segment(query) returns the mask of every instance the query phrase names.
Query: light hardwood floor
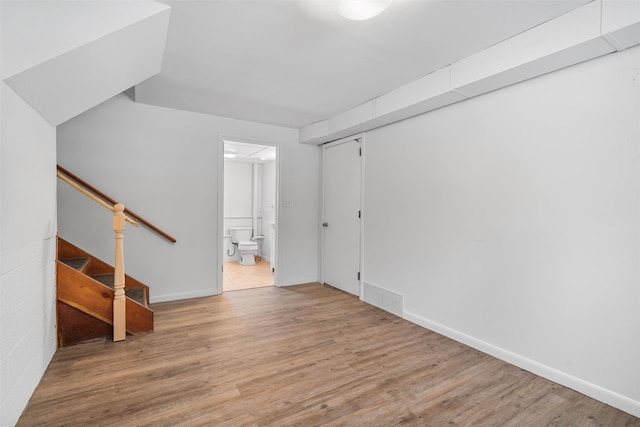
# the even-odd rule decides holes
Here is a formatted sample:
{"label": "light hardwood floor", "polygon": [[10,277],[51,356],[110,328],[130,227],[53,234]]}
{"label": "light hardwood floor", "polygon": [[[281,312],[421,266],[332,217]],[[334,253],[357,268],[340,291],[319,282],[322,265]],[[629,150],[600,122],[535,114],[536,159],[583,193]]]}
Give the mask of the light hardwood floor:
{"label": "light hardwood floor", "polygon": [[223,285],[224,291],[229,291],[243,289],[247,289],[270,286],[274,286],[274,274],[271,270],[269,261],[261,260],[256,260],[256,264],[251,266],[245,266],[240,264],[236,261],[225,262],[223,272]]}
{"label": "light hardwood floor", "polygon": [[394,425],[447,426],[487,425],[526,426],[640,426],[639,419],[368,305],[351,296],[324,285],[310,284],[285,288],[269,287],[225,293],[219,296],[153,305],[156,315],[156,332],[117,343],[101,341],[59,349],[19,422],[20,426],[327,426],[390,426]]}

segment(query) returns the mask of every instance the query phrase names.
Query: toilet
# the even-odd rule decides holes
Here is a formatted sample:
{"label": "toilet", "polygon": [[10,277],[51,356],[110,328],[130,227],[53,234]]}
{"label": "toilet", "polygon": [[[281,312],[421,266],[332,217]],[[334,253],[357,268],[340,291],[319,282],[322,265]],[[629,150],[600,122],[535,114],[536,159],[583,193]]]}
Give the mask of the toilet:
{"label": "toilet", "polygon": [[255,265],[255,256],[258,250],[258,243],[252,240],[253,231],[251,227],[238,227],[234,228],[230,228],[231,240],[233,244],[237,244],[237,248],[240,255],[239,263],[242,265]]}

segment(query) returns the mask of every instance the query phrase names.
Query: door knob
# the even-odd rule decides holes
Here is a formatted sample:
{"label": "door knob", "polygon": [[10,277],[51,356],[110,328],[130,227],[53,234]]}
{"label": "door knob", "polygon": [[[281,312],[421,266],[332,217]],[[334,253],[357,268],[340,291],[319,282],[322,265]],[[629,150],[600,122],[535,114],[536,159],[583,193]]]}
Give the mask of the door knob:
{"label": "door knob", "polygon": [[327,228],[328,227],[328,223],[327,222],[323,222],[322,225],[323,227]]}

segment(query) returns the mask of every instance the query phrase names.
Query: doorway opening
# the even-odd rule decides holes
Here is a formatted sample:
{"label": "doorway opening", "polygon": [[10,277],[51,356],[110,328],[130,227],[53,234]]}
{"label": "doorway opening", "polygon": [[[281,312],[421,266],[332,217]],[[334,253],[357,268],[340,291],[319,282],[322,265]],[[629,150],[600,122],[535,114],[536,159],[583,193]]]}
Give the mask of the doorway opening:
{"label": "doorway opening", "polygon": [[277,147],[255,143],[224,139],[224,170],[223,223],[223,243],[222,253],[223,259],[222,290],[227,291],[271,286],[275,284],[276,257],[277,157]]}

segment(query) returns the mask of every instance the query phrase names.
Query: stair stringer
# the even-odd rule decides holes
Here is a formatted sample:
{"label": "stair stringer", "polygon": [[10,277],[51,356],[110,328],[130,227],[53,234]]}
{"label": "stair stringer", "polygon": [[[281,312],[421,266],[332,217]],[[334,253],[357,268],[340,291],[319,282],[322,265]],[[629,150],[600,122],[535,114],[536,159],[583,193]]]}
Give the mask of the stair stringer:
{"label": "stair stringer", "polygon": [[[96,257],[59,237],[58,240],[57,281],[58,342],[60,347],[98,339],[103,339],[112,335],[114,289],[89,276],[100,274],[114,274],[114,268]],[[147,306],[125,296],[126,318],[126,332],[133,335],[153,332],[154,326],[153,311]],[[149,287],[126,274],[125,279],[125,290],[143,289],[147,305],[149,300]],[[84,258],[90,259],[82,269],[78,270],[61,261]]]}
{"label": "stair stringer", "polygon": [[113,334],[113,330],[112,326],[74,307],[72,307],[63,302],[58,299],[57,304],[58,329],[57,334],[58,347],[63,347],[70,346],[96,340],[102,340],[110,338]]}
{"label": "stair stringer", "polygon": [[107,286],[76,270],[57,260],[57,299],[62,302],[106,323],[113,324],[113,299],[114,291]]}
{"label": "stair stringer", "polygon": [[[59,237],[58,240],[58,259],[73,258],[91,258],[89,264],[83,272],[88,275],[113,274],[115,271],[114,267],[80,248]],[[149,304],[149,287],[136,279],[126,274],[125,275],[125,290],[144,288],[146,299],[147,304]]]}
{"label": "stair stringer", "polygon": [[[57,281],[58,285],[57,296],[58,301],[62,302],[109,325],[113,325],[113,300],[114,292],[111,288],[59,261],[58,262]],[[126,304],[126,316],[127,320],[126,331],[131,334],[139,334],[153,331],[153,310],[125,296]]]}

